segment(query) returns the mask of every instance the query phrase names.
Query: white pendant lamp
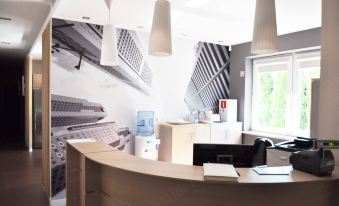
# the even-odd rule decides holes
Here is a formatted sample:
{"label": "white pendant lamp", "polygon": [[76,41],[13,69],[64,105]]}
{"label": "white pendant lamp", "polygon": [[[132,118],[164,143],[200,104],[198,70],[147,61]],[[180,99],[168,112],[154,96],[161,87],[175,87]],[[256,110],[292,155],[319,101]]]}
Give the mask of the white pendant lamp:
{"label": "white pendant lamp", "polygon": [[101,55],[100,64],[102,65],[109,66],[113,66],[118,65],[119,59],[118,61],[117,41],[116,28],[111,24],[110,23],[110,11],[112,0],[105,0],[105,2],[109,10],[109,24],[104,25],[103,28],[102,44],[101,51]]}
{"label": "white pendant lamp", "polygon": [[112,0],[104,0],[108,9],[110,10],[111,8]]}
{"label": "white pendant lamp", "polygon": [[155,4],[154,12],[153,17],[153,22],[152,27],[149,44],[149,54],[155,56],[170,56],[172,53],[172,49],[171,26],[171,6],[169,1],[165,0],[157,0]]}
{"label": "white pendant lamp", "polygon": [[267,54],[277,52],[278,50],[277,26],[276,21],[275,0],[256,0],[255,19],[254,23],[253,38],[251,48],[251,54]]}

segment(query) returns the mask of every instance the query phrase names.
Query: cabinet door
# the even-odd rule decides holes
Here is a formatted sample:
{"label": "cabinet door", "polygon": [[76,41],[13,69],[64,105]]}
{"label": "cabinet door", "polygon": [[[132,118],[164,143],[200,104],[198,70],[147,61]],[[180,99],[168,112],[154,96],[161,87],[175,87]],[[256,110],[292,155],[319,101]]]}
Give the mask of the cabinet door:
{"label": "cabinet door", "polygon": [[206,124],[207,125],[202,124],[200,125],[198,125],[194,126],[193,130],[194,134],[194,143],[208,144],[211,143],[210,134],[210,125]]}
{"label": "cabinet door", "polygon": [[172,138],[172,163],[182,164],[191,165],[193,164],[193,151],[194,131],[194,127],[192,126],[179,126],[174,128],[173,127],[172,133],[173,131]]}
{"label": "cabinet door", "polygon": [[172,162],[172,127],[166,124],[162,124],[159,126],[159,130],[160,146],[158,152],[158,160],[162,161],[171,162]]}
{"label": "cabinet door", "polygon": [[230,127],[229,129],[228,125],[222,124],[224,125],[215,124],[213,125],[211,125],[211,143],[214,144],[226,144],[227,140],[230,136]]}
{"label": "cabinet door", "polygon": [[242,144],[242,123],[240,122],[236,122],[234,123],[230,123],[229,128],[230,126],[230,130],[229,137],[227,140],[227,144]]}
{"label": "cabinet door", "polygon": [[242,124],[237,122],[238,123],[225,123],[215,124],[211,125],[211,143],[214,144],[241,144],[242,140]]}

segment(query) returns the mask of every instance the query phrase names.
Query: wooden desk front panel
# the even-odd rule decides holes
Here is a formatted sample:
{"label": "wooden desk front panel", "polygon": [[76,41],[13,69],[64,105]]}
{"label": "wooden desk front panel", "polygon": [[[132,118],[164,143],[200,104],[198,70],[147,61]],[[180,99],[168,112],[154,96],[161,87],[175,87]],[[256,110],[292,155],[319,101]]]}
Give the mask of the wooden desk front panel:
{"label": "wooden desk front panel", "polygon": [[102,201],[102,206],[123,205],[150,206],[173,206],[187,206],[192,205],[196,206],[219,205],[242,206],[280,206],[286,205],[291,206],[295,205],[302,206],[333,206],[338,205],[339,197],[337,194],[339,190],[339,184],[338,180],[332,181],[321,181],[298,183],[220,183],[204,182],[188,181],[143,175],[106,166],[102,166],[101,171],[101,190],[103,197],[107,201]]}

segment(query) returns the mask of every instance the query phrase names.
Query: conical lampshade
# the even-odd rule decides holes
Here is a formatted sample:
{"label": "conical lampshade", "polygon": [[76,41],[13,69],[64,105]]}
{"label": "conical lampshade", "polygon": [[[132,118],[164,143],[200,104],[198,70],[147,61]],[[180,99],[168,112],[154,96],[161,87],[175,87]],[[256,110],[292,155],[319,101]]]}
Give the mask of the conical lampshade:
{"label": "conical lampshade", "polygon": [[113,66],[118,65],[119,61],[118,62],[117,42],[116,33],[116,29],[110,24],[106,24],[108,25],[104,25],[103,30],[102,46],[101,51],[101,55],[100,64],[102,65],[109,66]]}
{"label": "conical lampshade", "polygon": [[155,56],[168,56],[172,54],[172,50],[171,27],[171,9],[170,2],[166,0],[157,0],[155,4],[154,12],[153,17],[153,22],[152,27],[149,44],[149,54]]}
{"label": "conical lampshade", "polygon": [[267,54],[277,52],[278,50],[277,26],[276,21],[275,0],[257,0],[256,3],[255,18],[253,34],[253,38],[251,48],[251,54]]}
{"label": "conical lampshade", "polygon": [[109,10],[111,9],[112,0],[105,0],[106,5]]}

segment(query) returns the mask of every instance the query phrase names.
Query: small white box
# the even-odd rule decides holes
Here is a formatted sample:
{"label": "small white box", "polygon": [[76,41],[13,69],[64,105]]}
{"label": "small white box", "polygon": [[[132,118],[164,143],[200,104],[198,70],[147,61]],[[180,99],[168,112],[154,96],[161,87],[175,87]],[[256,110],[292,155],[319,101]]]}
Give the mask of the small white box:
{"label": "small white box", "polygon": [[235,99],[220,99],[219,102],[219,110],[220,120],[223,122],[237,122],[237,100]]}

